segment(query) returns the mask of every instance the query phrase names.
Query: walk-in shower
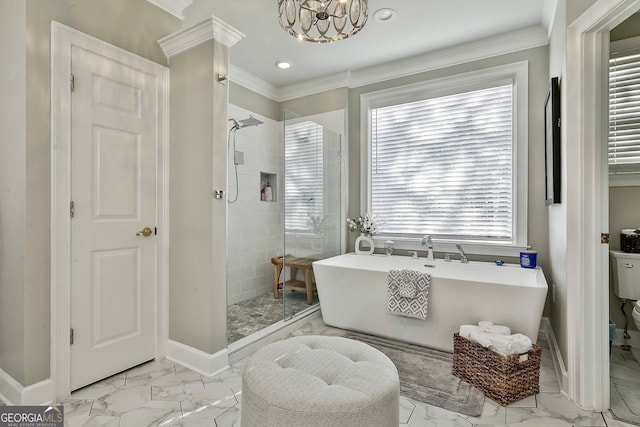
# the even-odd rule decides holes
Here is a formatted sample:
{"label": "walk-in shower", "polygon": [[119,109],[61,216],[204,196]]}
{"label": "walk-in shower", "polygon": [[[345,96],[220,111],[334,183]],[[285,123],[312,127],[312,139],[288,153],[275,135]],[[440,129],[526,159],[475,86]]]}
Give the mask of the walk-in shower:
{"label": "walk-in shower", "polygon": [[235,135],[236,131],[248,127],[257,126],[264,123],[262,121],[251,116],[249,118],[239,121],[233,118],[227,120],[232,123],[228,136],[228,151],[232,151],[233,155],[233,159],[235,182],[235,195],[233,199],[229,198],[227,203],[234,203],[237,201],[239,193],[238,174],[237,167],[239,162],[237,158],[236,141]]}
{"label": "walk-in shower", "polygon": [[[227,206],[227,333],[231,354],[291,319],[310,313],[319,303],[316,291],[308,299],[306,279],[301,268],[280,262],[284,254],[298,259],[303,263],[339,254],[343,241],[345,220],[342,189],[344,160],[341,154],[347,150],[344,141],[344,110],[304,117],[287,110],[283,111],[282,120],[276,120],[266,116],[257,116],[264,124],[252,119],[253,112],[230,103],[228,110],[229,150],[237,151],[235,159],[230,153],[227,159],[229,202]],[[238,138],[235,147],[232,137]]]}

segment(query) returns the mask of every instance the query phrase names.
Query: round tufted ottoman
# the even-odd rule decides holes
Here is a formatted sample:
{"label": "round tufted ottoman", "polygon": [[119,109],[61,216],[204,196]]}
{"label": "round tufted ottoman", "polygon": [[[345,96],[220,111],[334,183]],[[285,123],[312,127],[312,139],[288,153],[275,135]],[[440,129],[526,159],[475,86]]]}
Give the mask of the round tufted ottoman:
{"label": "round tufted ottoman", "polygon": [[258,350],[246,363],[242,378],[241,422],[243,427],[311,427],[315,426],[356,427],[397,427],[399,423],[399,381],[396,367],[387,356],[378,350],[362,342],[340,337],[312,336],[300,336],[272,343]]}

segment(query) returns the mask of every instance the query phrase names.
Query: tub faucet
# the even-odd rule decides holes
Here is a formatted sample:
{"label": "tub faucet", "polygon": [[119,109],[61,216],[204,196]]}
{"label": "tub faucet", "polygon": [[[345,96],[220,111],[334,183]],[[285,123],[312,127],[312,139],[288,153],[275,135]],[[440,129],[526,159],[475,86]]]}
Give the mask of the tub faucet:
{"label": "tub faucet", "polygon": [[427,246],[427,254],[426,259],[429,260],[434,260],[433,247],[433,243],[431,235],[424,235],[421,242],[421,246]]}
{"label": "tub faucet", "polygon": [[468,263],[468,259],[461,245],[460,244],[456,244],[456,246],[460,254],[461,258],[461,263]]}

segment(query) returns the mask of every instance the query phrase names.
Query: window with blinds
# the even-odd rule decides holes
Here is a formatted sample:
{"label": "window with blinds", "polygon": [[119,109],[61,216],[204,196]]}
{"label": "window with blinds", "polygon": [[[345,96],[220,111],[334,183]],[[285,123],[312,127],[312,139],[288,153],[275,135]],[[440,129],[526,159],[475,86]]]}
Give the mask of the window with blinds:
{"label": "window with blinds", "polygon": [[311,121],[306,121],[298,123],[287,124],[285,128],[285,227],[286,231],[313,232],[313,219],[322,217],[323,211],[323,127]]}
{"label": "window with blinds", "polygon": [[514,118],[513,83],[506,84],[502,82],[489,87],[370,109],[370,209],[381,225],[380,233],[396,235],[417,235],[428,234],[439,237],[482,241],[513,242],[514,147]]}
{"label": "window with blinds", "polygon": [[611,58],[609,64],[609,130],[608,153],[609,172],[614,175],[623,174],[640,173],[640,50],[633,53],[628,53]]}

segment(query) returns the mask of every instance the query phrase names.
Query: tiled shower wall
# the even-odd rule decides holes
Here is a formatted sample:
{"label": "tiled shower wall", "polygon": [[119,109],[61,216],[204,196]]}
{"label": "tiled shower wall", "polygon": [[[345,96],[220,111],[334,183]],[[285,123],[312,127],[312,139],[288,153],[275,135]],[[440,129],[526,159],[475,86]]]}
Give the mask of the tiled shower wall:
{"label": "tiled shower wall", "polygon": [[[241,129],[235,132],[236,150],[243,153],[244,163],[237,166],[238,176],[238,197],[236,203],[228,203],[227,226],[228,243],[227,256],[227,304],[230,305],[272,290],[273,282],[273,268],[270,259],[283,252],[283,228],[282,224],[283,206],[283,152],[281,130],[282,123],[266,118],[229,103],[228,110],[229,117],[238,120],[246,119],[251,115],[265,123],[260,125]],[[229,142],[227,202],[234,200],[236,193],[236,185],[233,158],[233,133]],[[277,175],[277,182],[270,183],[273,188],[274,201],[260,201],[260,172]]]}

